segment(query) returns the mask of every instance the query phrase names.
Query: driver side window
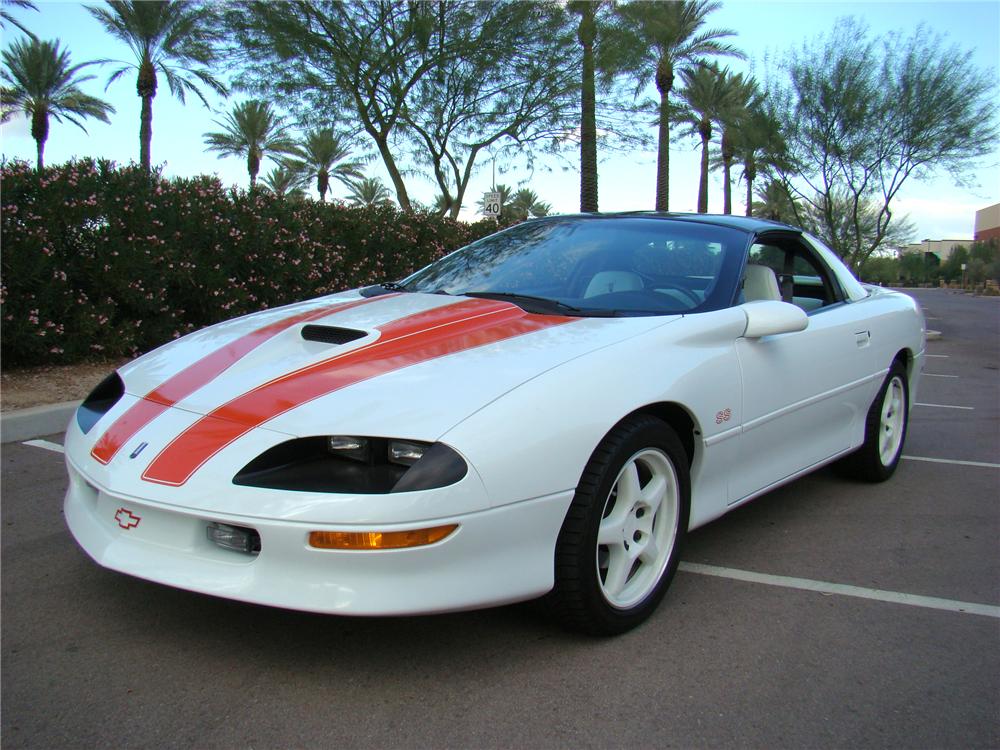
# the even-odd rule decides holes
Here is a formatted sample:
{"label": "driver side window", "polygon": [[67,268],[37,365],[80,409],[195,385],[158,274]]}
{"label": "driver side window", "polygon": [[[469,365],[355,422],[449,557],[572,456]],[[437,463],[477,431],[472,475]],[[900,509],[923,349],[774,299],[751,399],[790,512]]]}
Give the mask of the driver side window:
{"label": "driver side window", "polygon": [[748,290],[764,289],[765,294],[767,287],[761,287],[761,278],[769,285],[770,274],[764,269],[769,269],[777,283],[777,298],[796,305],[808,313],[842,301],[841,294],[831,281],[832,277],[826,267],[808,248],[797,242],[787,241],[770,244],[765,241],[755,244],[751,247],[744,276],[744,292],[746,299],[752,299]]}

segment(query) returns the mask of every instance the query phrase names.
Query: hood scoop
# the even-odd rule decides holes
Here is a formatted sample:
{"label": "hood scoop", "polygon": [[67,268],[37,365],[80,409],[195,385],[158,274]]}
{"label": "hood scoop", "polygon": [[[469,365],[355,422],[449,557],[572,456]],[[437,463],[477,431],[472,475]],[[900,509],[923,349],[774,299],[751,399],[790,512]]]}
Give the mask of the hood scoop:
{"label": "hood scoop", "polygon": [[301,336],[305,340],[337,345],[342,345],[368,336],[368,332],[359,330],[322,325],[310,324],[304,326],[301,331]]}

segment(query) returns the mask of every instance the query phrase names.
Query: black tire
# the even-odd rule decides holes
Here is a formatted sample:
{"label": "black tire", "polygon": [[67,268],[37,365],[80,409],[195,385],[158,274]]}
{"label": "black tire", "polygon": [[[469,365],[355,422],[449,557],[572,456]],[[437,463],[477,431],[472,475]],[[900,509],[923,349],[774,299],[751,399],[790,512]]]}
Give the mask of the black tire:
{"label": "black tire", "polygon": [[[617,424],[595,450],[585,468],[557,540],[554,589],[547,598],[548,608],[566,628],[596,635],[614,635],[628,631],[646,620],[658,606],[676,571],[688,524],[690,499],[690,476],[687,456],[675,432],[664,422],[649,415],[634,415]],[[598,535],[604,521],[606,533],[621,520],[620,536],[614,544],[598,544]],[[662,480],[665,494],[651,513],[648,500],[657,494]]]}
{"label": "black tire", "polygon": [[[908,380],[905,367],[897,360],[892,365],[867,414],[864,441],[859,449],[838,463],[837,468],[843,474],[852,478],[870,482],[881,482],[889,479],[896,470],[903,451],[908,424],[909,402]],[[884,441],[891,431],[892,437],[891,444],[888,448]],[[888,407],[890,415],[889,419],[884,418],[884,410]],[[895,425],[897,414],[899,419]]]}

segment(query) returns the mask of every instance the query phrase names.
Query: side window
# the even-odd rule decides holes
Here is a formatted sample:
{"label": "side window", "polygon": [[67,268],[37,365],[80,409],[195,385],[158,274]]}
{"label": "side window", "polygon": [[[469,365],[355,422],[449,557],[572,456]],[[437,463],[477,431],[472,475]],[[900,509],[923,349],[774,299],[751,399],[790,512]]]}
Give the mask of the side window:
{"label": "side window", "polygon": [[751,276],[767,275],[758,266],[764,266],[772,271],[776,279],[781,300],[795,304],[808,313],[842,301],[841,293],[834,283],[832,275],[819,258],[807,247],[801,243],[790,240],[784,240],[771,244],[763,242],[754,244],[750,249],[744,283],[744,293],[752,283]]}

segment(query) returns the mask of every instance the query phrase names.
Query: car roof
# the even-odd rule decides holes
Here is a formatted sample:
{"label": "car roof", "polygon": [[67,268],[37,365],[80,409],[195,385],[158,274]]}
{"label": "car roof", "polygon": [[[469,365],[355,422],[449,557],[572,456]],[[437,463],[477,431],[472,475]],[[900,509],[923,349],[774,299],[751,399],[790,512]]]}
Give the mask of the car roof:
{"label": "car roof", "polygon": [[801,233],[801,229],[783,223],[761,218],[730,215],[691,213],[684,213],[649,211],[626,211],[628,212],[589,213],[554,215],[546,218],[558,219],[629,218],[651,218],[703,224],[737,229],[750,233],[757,233],[776,230]]}

